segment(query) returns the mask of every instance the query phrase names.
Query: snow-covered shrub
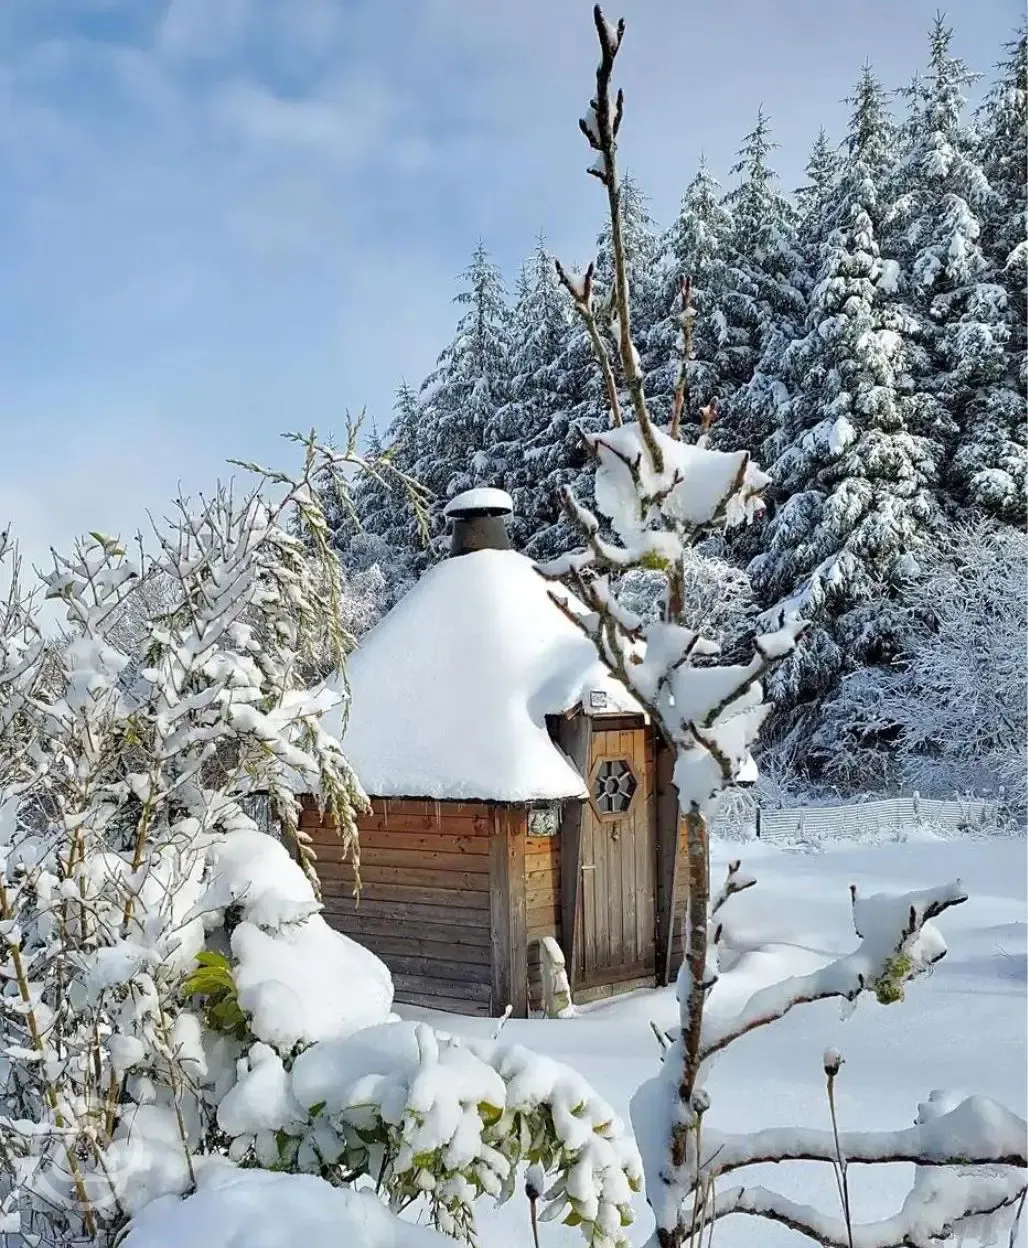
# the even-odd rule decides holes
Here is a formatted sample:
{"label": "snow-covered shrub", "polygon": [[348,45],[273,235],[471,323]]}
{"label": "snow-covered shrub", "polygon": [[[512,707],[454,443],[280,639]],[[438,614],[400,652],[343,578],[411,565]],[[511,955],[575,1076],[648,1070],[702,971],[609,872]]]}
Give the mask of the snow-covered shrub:
{"label": "snow-covered shrub", "polygon": [[894,754],[902,783],[927,795],[946,798],[965,793],[1005,794],[1008,803],[1021,816],[1028,807],[1024,746],[1028,736],[1028,656],[1025,641],[1028,631],[1028,542],[1023,531],[978,520],[955,529],[922,556],[920,568],[901,595],[910,633],[900,662],[876,681],[878,722],[886,722],[896,734]]}
{"label": "snow-covered shrub", "polygon": [[513,1195],[518,1165],[535,1163],[551,1176],[543,1218],[562,1216],[590,1227],[589,1241],[598,1244],[623,1243],[622,1228],[632,1221],[631,1195],[641,1187],[641,1162],[616,1115],[573,1070],[514,1045],[460,1040],[435,1033],[425,1025],[395,1022],[358,1031],[347,1038],[311,1045],[290,1062],[265,1043],[250,1048],[245,1072],[221,1102],[217,1121],[231,1141],[230,1156],[239,1161],[315,1174],[341,1182],[368,1175],[396,1212],[423,1203],[437,1229],[465,1240],[473,1235],[475,1201],[484,1194],[501,1201]]}
{"label": "snow-covered shrub", "polygon": [[[338,572],[310,486],[312,472],[343,457],[321,450],[311,436],[299,477],[261,472],[259,487],[240,496],[227,487],[192,503],[180,498],[172,519],[155,528],[152,551],[128,552],[115,539],[94,533],[56,561],[34,597],[20,580],[13,546],[0,542],[0,579],[11,587],[0,621],[0,939],[3,949],[0,1175],[3,1226],[41,1244],[102,1241],[151,1197],[191,1187],[197,1158],[217,1142],[213,1108],[245,1036],[280,1032],[286,1018],[295,1043],[385,1018],[392,1002],[388,972],[369,954],[330,931],[320,917],[313,857],[299,825],[297,789],[317,795],[341,828],[341,851],[356,854],[355,816],[366,800],[338,745],[319,725],[335,698],[306,684],[310,663],[328,649],[340,665],[351,642],[340,621]],[[222,1004],[237,1026],[219,1036],[188,986],[199,956],[221,954],[232,989]],[[261,794],[297,855],[258,829],[246,808]],[[37,616],[42,595],[64,607],[65,621],[58,638],[45,638]],[[363,990],[353,1000],[303,983],[319,973]],[[320,996],[322,1017],[311,1020],[301,1009]]]}
{"label": "snow-covered shrub", "polygon": [[[750,748],[768,711],[760,682],[770,667],[793,652],[804,625],[783,612],[756,641],[749,663],[724,662],[718,645],[691,625],[684,591],[691,550],[706,531],[746,522],[759,511],[767,479],[745,452],[723,453],[685,444],[651,419],[631,329],[630,294],[623,257],[615,143],[624,97],[610,98],[610,79],[625,25],[610,26],[597,6],[594,13],[601,49],[595,96],[579,126],[597,155],[590,171],[606,189],[615,253],[614,334],[627,400],[623,403],[607,347],[597,328],[590,268],[581,279],[558,270],[594,345],[606,389],[613,428],[584,436],[596,465],[594,514],[565,489],[564,509],[585,547],[540,569],[550,579],[569,581],[591,614],[566,613],[595,643],[600,658],[641,704],[677,756],[673,774],[686,834],[684,873],[688,883],[683,929],[685,952],[677,983],[680,1024],[664,1050],[661,1071],[637,1090],[631,1110],[660,1248],[709,1244],[715,1222],[734,1213],[780,1222],[819,1244],[842,1248],[903,1248],[980,1230],[980,1220],[1014,1210],[1025,1194],[1026,1124],[995,1103],[974,1097],[952,1107],[933,1094],[910,1131],[838,1135],[833,1090],[842,1057],[833,1053],[824,1060],[834,1133],[785,1128],[729,1135],[716,1130],[706,1080],[711,1060],[732,1042],[805,1003],[836,996],[849,1005],[870,991],[885,1005],[903,999],[905,984],[944,956],[946,946],[932,920],[967,897],[959,882],[901,896],[851,897],[858,948],[819,971],[758,991],[735,1013],[719,1018],[706,1008],[724,950],[718,913],[727,897],[752,883],[734,863],[722,893],[711,899],[708,819],[726,789],[755,777]],[[844,1216],[838,1221],[761,1186],[717,1190],[718,1178],[747,1164],[820,1159],[836,1167]],[[845,1178],[849,1163],[887,1160],[915,1162],[915,1185],[897,1216],[855,1227]],[[611,586],[638,568],[664,576],[659,619],[646,618],[629,609]],[[682,313],[683,340],[688,338],[687,303]],[[554,601],[567,606],[560,588],[552,588]]]}

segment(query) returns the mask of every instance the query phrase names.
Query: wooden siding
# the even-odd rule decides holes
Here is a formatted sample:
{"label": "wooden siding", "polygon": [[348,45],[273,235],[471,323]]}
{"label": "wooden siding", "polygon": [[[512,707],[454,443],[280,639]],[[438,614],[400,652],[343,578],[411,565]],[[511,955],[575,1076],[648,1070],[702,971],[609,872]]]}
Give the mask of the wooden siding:
{"label": "wooden siding", "polygon": [[526,930],[528,946],[528,996],[530,1009],[537,1010],[542,1009],[542,988],[540,940],[549,935],[562,944],[561,905],[561,841],[559,835],[550,837],[525,837],[525,856]]}
{"label": "wooden siding", "polygon": [[327,920],[336,928],[369,948],[386,962],[393,975],[396,1001],[467,1014],[487,1015],[504,1009],[493,1002],[495,954],[491,919],[490,864],[495,855],[497,820],[506,814],[486,804],[405,800],[374,800],[371,812],[359,820],[361,892],[359,902],[354,896],[353,865],[342,862],[334,829],[322,824],[315,809],[306,808],[300,821],[315,843]]}

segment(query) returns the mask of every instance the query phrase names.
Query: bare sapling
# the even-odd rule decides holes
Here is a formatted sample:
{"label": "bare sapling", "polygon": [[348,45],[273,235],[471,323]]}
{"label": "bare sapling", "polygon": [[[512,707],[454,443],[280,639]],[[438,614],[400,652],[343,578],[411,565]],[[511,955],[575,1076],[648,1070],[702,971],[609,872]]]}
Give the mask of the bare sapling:
{"label": "bare sapling", "polygon": [[[900,1131],[840,1132],[835,1111],[835,1054],[829,1079],[832,1131],[787,1127],[736,1134],[717,1131],[707,1079],[711,1059],[741,1037],[766,1026],[802,1004],[834,997],[850,1004],[869,991],[885,1004],[903,999],[905,984],[935,964],[946,950],[934,919],[967,898],[960,881],[900,896],[850,896],[857,946],[819,971],[759,991],[728,1018],[706,1008],[720,974],[723,945],[722,908],[731,895],[756,883],[733,862],[722,890],[711,896],[708,817],[723,790],[756,778],[750,749],[770,708],[763,700],[762,678],[800,642],[804,621],[782,615],[771,632],[756,636],[748,663],[721,662],[718,646],[687,625],[683,589],[686,553],[711,530],[749,522],[760,513],[768,478],[744,451],[725,453],[681,441],[694,322],[689,281],[681,283],[680,371],[669,429],[652,421],[633,337],[616,155],[625,96],[610,85],[626,27],[608,23],[598,5],[593,12],[600,49],[596,91],[579,126],[596,155],[589,171],[605,188],[614,252],[613,330],[627,403],[620,393],[607,344],[597,329],[592,266],[579,278],[560,265],[557,272],[592,340],[610,404],[611,429],[582,436],[595,463],[595,513],[564,488],[562,507],[582,538],[583,548],[542,567],[555,602],[593,642],[606,667],[630,691],[675,753],[674,777],[685,835],[684,959],[678,975],[679,1028],[664,1050],[660,1072],[637,1091],[631,1109],[659,1248],[699,1245],[721,1219],[736,1214],[775,1221],[828,1248],[901,1248],[979,1229],[983,1219],[1012,1216],[1025,1191],[1025,1122],[981,1096],[955,1103],[938,1093],[920,1106],[915,1126]],[[760,1186],[725,1188],[720,1179],[751,1164],[814,1159],[836,1167],[843,1217],[836,1220]],[[914,1186],[899,1214],[877,1222],[855,1226],[847,1175],[849,1166],[903,1161],[916,1165]],[[611,582],[639,567],[658,572],[665,581],[661,617],[648,623],[621,604]],[[589,607],[586,615],[570,610],[562,582]],[[717,414],[716,400],[701,413],[703,435]]]}

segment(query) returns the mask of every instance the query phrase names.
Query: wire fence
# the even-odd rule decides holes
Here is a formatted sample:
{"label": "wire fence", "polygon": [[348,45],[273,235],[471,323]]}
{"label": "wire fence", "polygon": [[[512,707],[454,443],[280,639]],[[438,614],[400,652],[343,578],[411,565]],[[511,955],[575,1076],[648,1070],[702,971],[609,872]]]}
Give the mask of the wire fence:
{"label": "wire fence", "polygon": [[926,833],[941,836],[996,834],[1010,826],[999,803],[976,799],[942,801],[913,796],[835,806],[813,806],[771,809],[754,806],[751,811],[735,811],[714,817],[711,827],[714,835],[726,839],[747,839],[753,836],[772,842],[858,841],[904,839],[911,834]]}

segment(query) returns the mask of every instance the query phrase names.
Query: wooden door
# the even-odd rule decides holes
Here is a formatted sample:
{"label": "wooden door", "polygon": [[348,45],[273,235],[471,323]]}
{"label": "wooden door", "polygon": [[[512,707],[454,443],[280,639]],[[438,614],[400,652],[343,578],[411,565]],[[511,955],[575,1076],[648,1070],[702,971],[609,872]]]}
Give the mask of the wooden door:
{"label": "wooden door", "polygon": [[590,797],[581,812],[580,874],[577,903],[574,948],[574,985],[583,989],[626,986],[630,981],[653,979],[655,961],[655,847],[646,731],[638,717],[594,717],[590,734],[588,778]]}

